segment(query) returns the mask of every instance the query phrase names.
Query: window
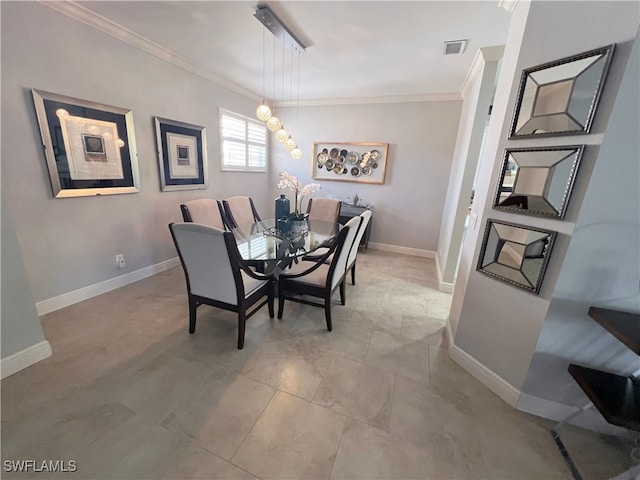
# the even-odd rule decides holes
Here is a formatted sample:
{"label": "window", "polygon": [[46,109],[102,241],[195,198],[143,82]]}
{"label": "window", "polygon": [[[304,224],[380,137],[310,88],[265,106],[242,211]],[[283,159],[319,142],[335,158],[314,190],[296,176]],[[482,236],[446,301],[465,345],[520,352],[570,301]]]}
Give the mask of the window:
{"label": "window", "polygon": [[265,124],[259,121],[221,109],[220,114],[220,131],[222,154],[221,169],[228,171],[243,171],[266,172],[267,168],[266,152],[267,130]]}

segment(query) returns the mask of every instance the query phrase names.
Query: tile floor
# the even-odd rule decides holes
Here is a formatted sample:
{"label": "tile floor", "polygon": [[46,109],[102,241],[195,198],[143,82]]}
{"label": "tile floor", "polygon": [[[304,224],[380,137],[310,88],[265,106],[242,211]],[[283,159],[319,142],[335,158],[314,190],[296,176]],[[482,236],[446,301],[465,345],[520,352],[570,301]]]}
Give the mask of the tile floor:
{"label": "tile floor", "polygon": [[251,479],[568,479],[572,478],[548,431],[551,422],[515,411],[449,359],[443,329],[451,297],[436,290],[434,260],[369,250],[358,257],[358,285],[347,285],[347,306],[334,302],[333,332],[326,331],[322,309],[286,302],[283,320],[269,320],[266,307],[249,321],[244,350],[237,351],[235,315],[208,306],[200,307],[196,334],[188,335],[185,284],[180,267],[42,317],[43,330],[53,349],[53,356],[2,381],[2,459],[75,460],[76,473],[3,473],[3,478],[144,479]]}

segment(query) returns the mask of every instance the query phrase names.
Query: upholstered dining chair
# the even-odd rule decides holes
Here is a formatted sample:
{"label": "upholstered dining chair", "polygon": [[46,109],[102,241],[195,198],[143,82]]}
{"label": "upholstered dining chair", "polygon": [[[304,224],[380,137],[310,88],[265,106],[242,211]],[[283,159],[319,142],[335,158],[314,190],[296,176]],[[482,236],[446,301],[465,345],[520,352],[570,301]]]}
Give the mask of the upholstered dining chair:
{"label": "upholstered dining chair", "polygon": [[214,227],[196,223],[169,223],[169,228],[184,270],[187,287],[189,311],[189,333],[194,334],[196,325],[196,310],[200,305],[205,304],[238,313],[238,334],[237,347],[242,350],[244,343],[246,320],[267,303],[271,319],[274,315],[274,295],[273,280],[260,278],[249,269],[243,266],[233,234]]}
{"label": "upholstered dining chair", "polygon": [[[327,330],[332,331],[331,306],[331,298],[335,290],[339,288],[342,306],[346,303],[345,281],[346,267],[349,251],[349,247],[357,233],[358,227],[361,221],[361,217],[357,216],[349,220],[339,233],[334,242],[324,256],[317,261],[302,260],[285,272],[281,273],[278,280],[278,318],[281,319],[283,314],[285,299],[296,302],[324,308]],[[301,296],[309,296],[321,299],[322,303],[309,300]],[[328,264],[323,262],[332,254],[333,260]]]}
{"label": "upholstered dining chair", "polygon": [[371,210],[366,210],[359,215],[362,219],[356,235],[350,248],[347,261],[346,272],[351,271],[351,277],[352,285],[355,285],[356,269],[356,262],[361,240],[366,230],[372,215]]}
{"label": "upholstered dining chair", "polygon": [[222,201],[227,221],[228,226],[232,228],[260,221],[262,221],[256,209],[252,198],[244,196],[233,196]]}
{"label": "upholstered dining chair", "polygon": [[333,223],[337,223],[340,214],[341,204],[339,200],[324,198],[310,198],[307,207],[307,212],[309,220],[318,220]]}
{"label": "upholstered dining chair", "polygon": [[203,224],[215,227],[222,230],[226,230],[226,223],[222,206],[219,201],[212,199],[196,199],[180,205],[181,210],[184,222],[191,222]]}
{"label": "upholstered dining chair", "polygon": [[[347,262],[346,270],[347,274],[351,270],[351,277],[352,285],[355,285],[355,275],[357,255],[358,253],[361,240],[365,232],[373,212],[367,210],[360,214],[361,221],[356,235],[353,240],[353,244],[349,246],[349,254]],[[312,254],[305,257],[306,260],[317,261],[324,257],[328,249],[324,247],[316,250]],[[324,261],[324,263],[331,263],[333,256],[329,255]]]}

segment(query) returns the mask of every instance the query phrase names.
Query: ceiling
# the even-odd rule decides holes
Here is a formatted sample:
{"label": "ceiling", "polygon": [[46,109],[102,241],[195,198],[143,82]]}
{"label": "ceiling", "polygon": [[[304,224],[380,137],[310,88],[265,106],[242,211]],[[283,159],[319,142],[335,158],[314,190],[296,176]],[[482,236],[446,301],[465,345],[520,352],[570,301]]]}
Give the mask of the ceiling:
{"label": "ceiling", "polygon": [[[81,1],[72,3],[73,7],[83,11],[85,23],[96,21],[109,25],[108,31],[116,36],[135,37],[133,43],[172,59],[182,65],[244,93],[252,92],[254,96],[270,98],[279,103],[347,101],[355,98],[428,97],[459,93],[478,48],[505,44],[511,14],[499,6],[499,0],[485,1],[298,1],[266,2],[294,33],[308,47],[299,57],[286,48],[253,16],[258,1]],[[460,55],[444,56],[444,41],[468,39],[466,51]]]}

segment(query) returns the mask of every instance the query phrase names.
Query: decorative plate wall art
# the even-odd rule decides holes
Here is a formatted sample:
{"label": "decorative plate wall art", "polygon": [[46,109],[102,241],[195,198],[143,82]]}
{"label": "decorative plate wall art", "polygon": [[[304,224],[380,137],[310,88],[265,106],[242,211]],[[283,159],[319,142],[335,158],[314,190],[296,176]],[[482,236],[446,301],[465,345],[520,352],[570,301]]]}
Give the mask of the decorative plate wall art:
{"label": "decorative plate wall art", "polygon": [[388,143],[352,143],[330,142],[318,142],[313,144],[313,153],[312,166],[313,179],[320,180],[342,181],[375,184],[383,184],[385,179],[388,148]]}

